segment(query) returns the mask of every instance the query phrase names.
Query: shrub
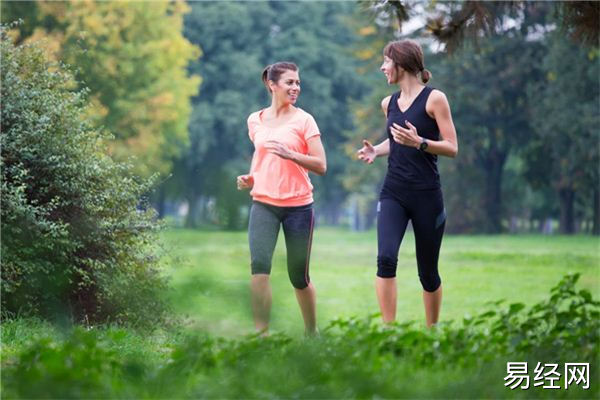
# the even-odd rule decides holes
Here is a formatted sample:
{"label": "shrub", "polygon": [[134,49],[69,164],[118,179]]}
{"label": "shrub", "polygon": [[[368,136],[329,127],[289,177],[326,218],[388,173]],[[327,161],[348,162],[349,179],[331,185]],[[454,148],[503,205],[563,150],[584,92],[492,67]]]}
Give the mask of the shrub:
{"label": "shrub", "polygon": [[[599,304],[586,290],[575,291],[575,275],[566,277],[552,291],[550,298],[527,309],[517,304],[505,306],[493,304],[490,311],[430,330],[410,323],[382,325],[372,317],[341,319],[331,323],[320,338],[297,341],[279,333],[266,338],[257,335],[231,340],[201,335],[170,346],[173,350],[156,363],[149,362],[149,358],[128,356],[117,350],[115,333],[76,329],[63,340],[36,338],[22,348],[16,357],[3,361],[2,376],[3,394],[8,398],[63,397],[136,398],[488,398],[598,398],[600,388],[597,383],[599,358],[597,347],[600,331]],[[590,388],[571,387],[567,390],[546,390],[533,384],[533,372],[536,363],[590,362]],[[528,391],[505,388],[506,365],[510,361],[528,361],[532,383]]]}
{"label": "shrub", "polygon": [[84,119],[87,90],[75,90],[72,76],[63,64],[50,64],[39,44],[14,46],[7,33],[8,27],[1,26],[1,125],[0,140],[1,196],[2,316],[35,315],[47,318],[68,317],[74,320],[92,322],[111,321],[150,325],[159,322],[165,316],[165,303],[160,294],[166,285],[159,272],[158,249],[156,245],[158,225],[155,221],[154,212],[139,200],[150,189],[151,181],[140,182],[130,173],[131,165],[113,162],[107,154],[108,135],[95,129]]}

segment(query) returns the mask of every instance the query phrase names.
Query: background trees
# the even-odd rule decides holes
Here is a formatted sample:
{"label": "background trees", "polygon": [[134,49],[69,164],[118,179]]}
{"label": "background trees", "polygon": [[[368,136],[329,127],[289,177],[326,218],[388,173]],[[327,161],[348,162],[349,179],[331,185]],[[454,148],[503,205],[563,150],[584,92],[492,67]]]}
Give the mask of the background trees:
{"label": "background trees", "polygon": [[[449,215],[450,232],[492,232],[528,230],[552,231],[558,220],[562,232],[599,231],[597,135],[592,129],[598,117],[598,59],[597,26],[591,19],[600,9],[597,2],[420,2],[380,1],[307,3],[287,2],[162,2],[146,8],[142,3],[93,2],[2,2],[2,20],[24,19],[16,39],[19,43],[45,36],[47,50],[55,58],[76,66],[74,87],[89,86],[92,105],[87,114],[95,124],[116,136],[109,144],[110,153],[118,160],[137,155],[136,171],[139,176],[162,175],[151,199],[161,216],[174,213],[174,207],[187,204],[186,227],[213,226],[230,229],[244,228],[249,197],[235,189],[233,177],[248,170],[252,149],[245,122],[248,114],[269,104],[269,98],[260,81],[261,70],[276,60],[292,60],[300,66],[304,90],[298,105],[314,115],[322,131],[329,164],[326,177],[313,177],[317,213],[320,223],[351,225],[359,230],[374,224],[374,205],[385,170],[385,159],[368,168],[355,161],[354,155],[363,138],[378,141],[385,136],[380,100],[397,88],[386,86],[378,70],[384,43],[403,37],[399,26],[418,28],[408,35],[421,41],[427,53],[426,62],[434,77],[430,84],[445,91],[451,102],[460,142],[460,156],[454,160],[439,160]],[[563,118],[565,108],[577,110]],[[569,54],[574,63],[559,54]]]}
{"label": "background trees", "polygon": [[[356,53],[374,68],[379,55],[367,49],[382,48],[381,37],[400,38],[397,22],[404,23],[417,11],[425,15],[424,26],[410,36],[419,38],[427,52],[426,62],[433,75],[430,85],[444,90],[449,98],[458,132],[460,154],[455,160],[439,159],[449,217],[448,230],[456,232],[498,232],[522,229],[551,230],[549,219],[560,216],[560,232],[569,233],[583,230],[596,232],[598,203],[595,191],[598,186],[598,134],[590,128],[598,116],[600,101],[598,93],[598,46],[592,41],[577,43],[573,38],[597,36],[597,26],[588,27],[587,16],[578,19],[571,5],[515,2],[493,3],[478,2],[458,3],[382,2],[363,2],[373,16],[373,22],[360,28],[366,34]],[[378,100],[393,90],[374,83],[370,107],[366,100],[356,107],[355,118],[366,134],[355,131],[349,134],[349,146],[359,147],[361,137],[383,138],[381,122],[373,114],[379,114]],[[351,184],[363,188],[365,194],[378,189],[373,174],[358,169]],[[428,30],[434,33],[435,43],[422,34]],[[597,5],[588,5],[597,11]]]}
{"label": "background trees", "polygon": [[558,32],[553,32],[545,43],[545,55],[540,59],[544,74],[540,80],[529,82],[529,95],[533,104],[530,108],[530,114],[532,130],[530,143],[524,150],[525,169],[524,174],[533,187],[550,190],[558,201],[560,212],[560,229],[562,233],[574,233],[576,229],[576,221],[583,218],[593,222],[592,232],[597,235],[600,229],[599,202],[599,140],[598,127],[600,123],[598,78],[600,74],[600,65],[598,48],[578,47]]}
{"label": "background trees", "polygon": [[[253,149],[247,135],[246,119],[249,114],[270,104],[270,99],[260,79],[263,68],[268,64],[283,60],[295,62],[300,68],[302,92],[298,105],[314,115],[323,135],[322,139],[328,152],[328,175],[322,178],[313,176],[317,205],[323,218],[331,223],[337,223],[342,204],[349,192],[340,184],[349,161],[341,149],[344,130],[353,129],[353,122],[349,112],[350,102],[359,99],[366,88],[360,76],[355,75],[356,62],[349,48],[355,35],[344,22],[354,9],[352,3],[300,3],[288,2],[232,3],[196,2],[191,4],[192,12],[186,17],[185,36],[203,49],[203,58],[190,66],[191,72],[200,74],[204,80],[200,94],[193,100],[194,107],[190,128],[190,148],[178,159],[174,180],[181,184],[190,208],[186,222],[189,227],[212,220],[227,228],[240,228],[245,222],[240,213],[248,202],[248,194],[236,192],[234,177],[248,170]],[[212,203],[214,207],[212,217],[209,210]]]}
{"label": "background trees", "polygon": [[200,81],[199,76],[188,76],[186,68],[188,63],[200,55],[199,49],[190,44],[182,35],[182,18],[188,8],[185,2],[179,0],[172,2],[156,2],[150,7],[142,2],[88,2],[2,2],[2,19],[5,23],[22,17],[25,23],[18,28],[18,42],[29,42],[43,39],[49,56],[73,66],[74,78],[79,88],[89,87],[92,107],[87,111],[96,126],[104,128],[116,137],[109,145],[110,152],[116,159],[125,160],[132,156],[138,158],[134,163],[137,174],[147,177],[155,173],[165,175],[171,171],[171,158],[179,153],[186,143],[188,122],[191,109],[188,99],[197,92]]}

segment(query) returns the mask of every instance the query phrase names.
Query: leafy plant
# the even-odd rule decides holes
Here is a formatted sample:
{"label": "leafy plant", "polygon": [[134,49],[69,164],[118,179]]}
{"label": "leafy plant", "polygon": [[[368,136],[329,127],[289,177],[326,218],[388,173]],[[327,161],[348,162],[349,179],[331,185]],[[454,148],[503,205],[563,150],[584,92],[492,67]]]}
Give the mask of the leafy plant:
{"label": "leafy plant", "polygon": [[66,66],[49,62],[38,44],[14,46],[7,33],[8,26],[1,26],[1,41],[2,125],[0,137],[2,265],[1,301],[3,317],[21,315],[36,315],[48,318],[65,318],[83,322],[117,321],[151,326],[164,318],[165,304],[160,294],[166,286],[164,278],[160,276],[156,235],[159,226],[154,219],[154,212],[140,200],[153,184],[151,180],[141,181],[131,174],[131,165],[113,161],[107,154],[106,145],[111,136],[92,129],[83,117],[87,103],[86,90],[73,90],[74,81]]}
{"label": "leafy plant", "polygon": [[[280,333],[264,338],[255,334],[235,341],[203,335],[191,337],[175,346],[164,362],[152,363],[144,359],[119,356],[111,346],[111,337],[103,337],[98,331],[77,329],[63,341],[37,339],[25,348],[16,360],[5,362],[2,371],[3,393],[10,397],[73,397],[136,397],[165,398],[169,397],[244,398],[475,398],[502,397],[595,398],[599,392],[594,380],[597,376],[599,321],[600,304],[587,291],[574,289],[579,275],[568,275],[553,289],[549,299],[528,308],[519,303],[502,306],[502,302],[493,303],[489,311],[429,330],[417,326],[412,322],[381,325],[375,315],[333,320],[319,338],[298,341]],[[574,387],[566,391],[545,391],[533,385],[529,391],[512,392],[503,385],[507,361],[572,362],[590,362],[591,390]]]}

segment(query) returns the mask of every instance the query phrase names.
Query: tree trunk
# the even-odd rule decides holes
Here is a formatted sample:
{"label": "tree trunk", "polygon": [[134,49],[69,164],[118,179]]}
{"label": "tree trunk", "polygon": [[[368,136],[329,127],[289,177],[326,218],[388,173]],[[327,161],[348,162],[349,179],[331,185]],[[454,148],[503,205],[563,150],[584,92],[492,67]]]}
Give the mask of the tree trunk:
{"label": "tree trunk", "polygon": [[484,206],[486,211],[486,215],[488,219],[487,228],[487,233],[500,233],[502,229],[501,223],[502,203],[502,198],[501,193],[503,168],[505,157],[499,156],[495,157],[491,157],[488,159],[486,171],[486,191],[484,197]]}
{"label": "tree trunk", "polygon": [[352,229],[355,231],[359,231],[361,230],[360,215],[360,210],[358,204],[358,200],[355,196],[352,200]]}
{"label": "tree trunk", "polygon": [[158,214],[158,218],[162,219],[165,215],[166,207],[166,191],[164,187],[164,185],[160,185],[158,189],[157,197],[156,202],[156,209]]}
{"label": "tree trunk", "polygon": [[573,234],[575,230],[574,217],[574,205],[575,193],[573,189],[569,188],[564,188],[559,190],[560,214],[560,232],[564,234]]}
{"label": "tree trunk", "polygon": [[335,201],[333,203],[322,208],[321,207],[321,212],[324,218],[325,224],[335,226],[339,224],[340,209]]}
{"label": "tree trunk", "polygon": [[600,191],[596,185],[593,191],[593,219],[592,234],[597,236],[600,235]]}
{"label": "tree trunk", "polygon": [[199,196],[198,201],[198,208],[197,213],[198,217],[197,221],[201,223],[205,223],[208,219],[208,206],[207,208],[208,201],[208,197],[204,196]]}
{"label": "tree trunk", "polygon": [[185,221],[184,226],[187,228],[194,229],[198,227],[197,219],[198,213],[198,206],[199,202],[198,200],[199,196],[197,195],[195,191],[190,191],[186,197],[186,199],[188,202],[188,212]]}
{"label": "tree trunk", "polygon": [[377,197],[375,200],[369,203],[370,205],[367,209],[366,213],[365,214],[365,229],[368,230],[372,228],[375,224],[376,223],[377,211],[377,205],[379,201]]}
{"label": "tree trunk", "polygon": [[335,208],[333,221],[332,221],[334,226],[338,226],[339,224],[340,216],[341,212],[341,208],[339,206]]}

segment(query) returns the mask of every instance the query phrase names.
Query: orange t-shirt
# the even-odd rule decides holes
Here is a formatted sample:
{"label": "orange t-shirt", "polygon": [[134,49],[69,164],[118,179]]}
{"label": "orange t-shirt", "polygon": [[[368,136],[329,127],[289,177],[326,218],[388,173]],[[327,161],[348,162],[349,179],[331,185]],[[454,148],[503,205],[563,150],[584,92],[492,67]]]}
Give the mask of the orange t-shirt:
{"label": "orange t-shirt", "polygon": [[313,202],[312,185],[309,178],[307,169],[290,160],[284,159],[267,151],[264,146],[267,141],[275,140],[287,146],[290,150],[304,154],[308,153],[308,139],[321,135],[313,116],[298,107],[295,113],[284,123],[274,128],[265,126],[261,120],[263,110],[252,113],[247,119],[249,136],[255,147],[255,151],[250,172],[254,179],[253,189],[250,193],[253,199],[260,202],[282,207],[302,206]]}

